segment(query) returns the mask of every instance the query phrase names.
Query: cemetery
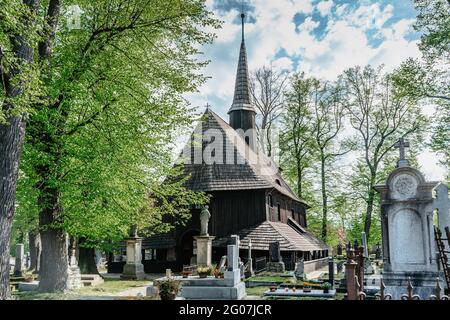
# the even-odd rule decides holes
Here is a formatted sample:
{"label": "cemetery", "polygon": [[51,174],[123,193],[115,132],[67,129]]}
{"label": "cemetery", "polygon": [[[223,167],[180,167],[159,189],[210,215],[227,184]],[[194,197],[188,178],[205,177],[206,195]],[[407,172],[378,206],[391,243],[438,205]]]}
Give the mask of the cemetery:
{"label": "cemetery", "polygon": [[[250,69],[261,58],[254,47],[261,5],[258,1],[221,4],[190,0],[157,2],[145,5],[131,1],[109,6],[95,3],[67,7],[58,1],[42,3],[31,1],[0,7],[0,73],[4,83],[0,93],[0,291],[0,300],[142,300],[187,301],[182,314],[211,316],[214,310],[192,304],[195,300],[246,301],[301,301],[450,300],[450,212],[448,160],[448,100],[437,83],[444,72],[429,73],[411,57],[384,74],[370,64],[342,69],[333,80],[310,76],[319,69],[306,69],[312,58],[300,59],[285,69],[272,69],[276,54],[288,54],[293,48],[279,48],[270,62],[270,68]],[[233,73],[220,69],[220,87],[209,90],[222,106],[190,107],[186,93],[199,97],[210,77],[196,73],[208,64],[198,60],[199,48],[219,48],[228,47],[215,55],[222,60],[223,51],[233,58]],[[289,16],[298,42],[309,40],[317,28],[311,19],[332,19],[356,9],[320,1],[311,4],[314,11]],[[26,35],[6,37],[2,20],[9,25],[27,20],[13,32],[31,31],[29,16],[40,15],[45,26],[25,42]],[[415,1],[410,9],[419,11],[416,29],[431,30],[423,20],[429,11],[447,3],[431,0],[429,7]],[[215,33],[222,23],[216,16],[228,19],[219,42],[214,43]],[[421,111],[433,104],[436,122]],[[418,50],[425,51],[430,44],[417,37]],[[441,175],[430,174],[438,165],[444,168]],[[290,1],[283,15],[295,9]],[[433,162],[422,162],[434,151]],[[302,48],[301,54],[317,56]],[[444,60],[445,53],[432,51]],[[332,25],[323,30],[332,35]],[[420,92],[419,87],[437,91]]]}

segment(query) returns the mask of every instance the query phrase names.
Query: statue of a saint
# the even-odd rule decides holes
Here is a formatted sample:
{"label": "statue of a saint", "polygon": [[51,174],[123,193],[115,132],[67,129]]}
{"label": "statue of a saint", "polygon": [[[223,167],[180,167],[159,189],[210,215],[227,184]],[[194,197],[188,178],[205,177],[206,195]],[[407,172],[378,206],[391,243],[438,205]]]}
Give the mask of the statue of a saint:
{"label": "statue of a saint", "polygon": [[200,235],[203,236],[209,236],[208,231],[208,223],[211,216],[211,215],[208,209],[209,207],[206,205],[202,210],[200,214],[200,222],[201,226]]}

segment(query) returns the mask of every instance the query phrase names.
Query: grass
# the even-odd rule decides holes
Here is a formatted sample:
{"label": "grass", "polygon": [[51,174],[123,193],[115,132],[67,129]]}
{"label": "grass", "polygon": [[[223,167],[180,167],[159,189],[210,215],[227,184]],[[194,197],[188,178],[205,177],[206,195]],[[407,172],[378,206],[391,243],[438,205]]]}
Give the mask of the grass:
{"label": "grass", "polygon": [[79,289],[73,290],[66,293],[49,293],[27,292],[13,292],[13,295],[19,300],[71,300],[78,299],[84,296],[113,296],[119,292],[134,288],[141,287],[149,284],[150,281],[146,280],[140,281],[127,281],[116,279],[105,279],[104,283],[96,286],[90,287],[83,287]]}

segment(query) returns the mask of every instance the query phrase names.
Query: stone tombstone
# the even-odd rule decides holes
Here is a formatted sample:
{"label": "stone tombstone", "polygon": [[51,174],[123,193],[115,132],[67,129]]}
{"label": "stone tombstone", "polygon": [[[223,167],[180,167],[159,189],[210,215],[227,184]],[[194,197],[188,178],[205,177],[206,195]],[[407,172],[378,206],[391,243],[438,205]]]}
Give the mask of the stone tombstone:
{"label": "stone tombstone", "polygon": [[231,235],[228,244],[232,245],[236,245],[239,249],[240,245],[240,239],[238,235]]}
{"label": "stone tombstone", "polygon": [[123,268],[123,271],[121,275],[121,279],[140,280],[145,279],[144,267],[142,263],[142,238],[133,236],[125,239],[126,243],[126,263]]}
{"label": "stone tombstone", "polygon": [[236,245],[228,245],[227,248],[227,270],[229,271],[233,271],[238,269],[239,267],[239,253]]}
{"label": "stone tombstone", "polygon": [[380,243],[377,243],[376,247],[375,252],[376,259],[380,259],[381,257],[381,248]]}
{"label": "stone tombstone", "polygon": [[285,272],[285,265],[283,261],[282,262],[280,243],[278,241],[270,243],[269,248],[269,261],[266,266],[268,272],[272,272],[283,273]]}
{"label": "stone tombstone", "polygon": [[436,257],[436,249],[433,230],[433,202],[432,191],[438,182],[426,182],[421,172],[409,166],[408,162],[404,157],[404,140],[398,142],[401,150],[401,156],[396,169],[389,175],[385,184],[375,186],[381,197],[381,214],[383,257],[384,264],[383,277],[387,288],[387,292],[392,294],[394,299],[398,299],[407,286],[407,280],[410,276],[416,292],[424,299],[435,293],[436,279],[439,275]]}
{"label": "stone tombstone", "polygon": [[342,244],[339,243],[337,246],[337,255],[340,256],[344,253],[343,252]]}
{"label": "stone tombstone", "polygon": [[295,265],[295,269],[294,274],[297,279],[303,279],[305,275],[304,272],[304,258],[302,257],[297,261]]}
{"label": "stone tombstone", "polygon": [[24,264],[24,244],[16,244],[16,252],[15,261],[14,272],[14,276],[19,277],[23,277],[25,271]]}
{"label": "stone tombstone", "polygon": [[247,263],[248,267],[246,276],[250,276],[249,277],[254,275],[253,267],[252,250],[252,242],[250,238],[248,240],[248,244],[247,249],[248,247],[247,258]]}
{"label": "stone tombstone", "polygon": [[[444,238],[446,238],[445,226],[450,228],[450,210],[449,189],[447,185],[441,182],[435,189],[435,198],[433,202],[433,209],[437,210],[438,218],[438,226]],[[448,250],[448,241],[444,241],[446,246]]]}
{"label": "stone tombstone", "polygon": [[280,262],[282,261],[280,248],[280,244],[277,240],[277,242],[274,242],[270,243],[269,248],[270,263],[271,262]]}
{"label": "stone tombstone", "polygon": [[367,258],[369,257],[368,246],[366,234],[367,233],[363,232],[361,234],[362,243],[361,241],[363,248],[364,246],[364,257]]}
{"label": "stone tombstone", "polygon": [[328,257],[328,267],[329,277],[328,282],[330,283],[331,287],[331,289],[334,289],[334,272],[335,270],[334,265],[334,261],[332,256]]}
{"label": "stone tombstone", "polygon": [[227,248],[227,269],[224,273],[224,277],[230,285],[234,286],[240,282],[241,282],[241,272],[239,264],[239,251],[237,245],[228,245]]}

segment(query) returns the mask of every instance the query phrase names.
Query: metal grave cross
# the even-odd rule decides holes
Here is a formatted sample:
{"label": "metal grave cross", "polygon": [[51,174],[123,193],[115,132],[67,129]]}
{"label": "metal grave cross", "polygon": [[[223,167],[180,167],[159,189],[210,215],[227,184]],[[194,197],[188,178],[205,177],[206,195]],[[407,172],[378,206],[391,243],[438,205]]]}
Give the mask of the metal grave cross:
{"label": "metal grave cross", "polygon": [[403,137],[401,138],[400,138],[398,142],[394,145],[394,147],[399,149],[400,151],[400,160],[405,160],[405,149],[406,147],[410,147],[410,143],[407,141],[405,141]]}

